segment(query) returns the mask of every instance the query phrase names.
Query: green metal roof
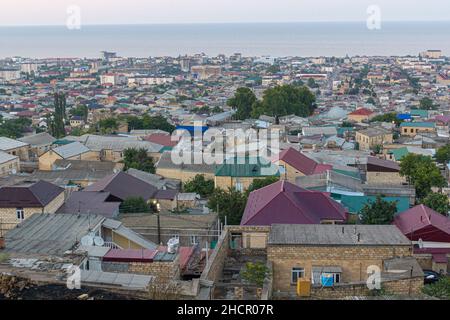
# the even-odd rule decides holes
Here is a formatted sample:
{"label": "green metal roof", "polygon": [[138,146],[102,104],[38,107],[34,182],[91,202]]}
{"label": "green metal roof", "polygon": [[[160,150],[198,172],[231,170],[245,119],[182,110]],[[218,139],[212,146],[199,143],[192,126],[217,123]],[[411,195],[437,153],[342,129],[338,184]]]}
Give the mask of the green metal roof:
{"label": "green metal roof", "polygon": [[435,127],[435,123],[429,122],[405,122],[401,123],[400,127],[420,127],[433,128]]}
{"label": "green metal roof", "polygon": [[360,173],[356,171],[350,171],[338,169],[334,169],[331,171],[333,171],[340,174],[352,177],[357,179],[361,179]]}
{"label": "green metal roof", "polygon": [[223,164],[218,167],[215,173],[216,176],[246,177],[256,177],[275,176],[279,176],[279,171],[277,166],[270,162],[261,158],[257,157],[237,157],[226,160]]}
{"label": "green metal roof", "polygon": [[[370,202],[376,201],[376,196],[361,196],[341,195],[341,203],[350,213],[355,214],[359,213],[364,206]],[[392,202],[397,201],[397,213],[405,211],[409,209],[409,197],[383,197],[384,201]]]}
{"label": "green metal roof", "polygon": [[420,109],[412,109],[410,113],[413,116],[418,116],[424,118],[428,118],[428,110]]}

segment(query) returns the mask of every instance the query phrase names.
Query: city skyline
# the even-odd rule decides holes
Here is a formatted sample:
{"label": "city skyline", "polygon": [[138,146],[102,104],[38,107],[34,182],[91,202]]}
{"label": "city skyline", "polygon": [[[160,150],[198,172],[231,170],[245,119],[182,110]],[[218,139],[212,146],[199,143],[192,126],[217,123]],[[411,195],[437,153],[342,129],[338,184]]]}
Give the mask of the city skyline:
{"label": "city skyline", "polygon": [[407,1],[402,0],[393,2],[385,0],[380,0],[375,3],[370,0],[343,0],[339,1],[319,0],[314,1],[308,0],[303,1],[285,0],[276,1],[268,0],[247,0],[241,3],[235,0],[227,1],[214,1],[214,7],[211,1],[203,0],[155,0],[150,3],[143,3],[137,0],[129,0],[124,7],[122,1],[116,0],[109,1],[99,0],[94,2],[85,0],[72,1],[62,0],[57,2],[46,0],[4,0],[2,4],[3,9],[0,13],[0,26],[65,25],[68,17],[67,9],[72,6],[78,6],[80,10],[81,23],[85,25],[119,25],[142,24],[184,24],[207,23],[250,23],[267,22],[271,23],[292,22],[355,22],[364,21],[368,18],[367,8],[375,4],[380,8],[382,21],[449,21],[448,12],[450,4],[437,0],[429,0],[426,6],[419,0]]}

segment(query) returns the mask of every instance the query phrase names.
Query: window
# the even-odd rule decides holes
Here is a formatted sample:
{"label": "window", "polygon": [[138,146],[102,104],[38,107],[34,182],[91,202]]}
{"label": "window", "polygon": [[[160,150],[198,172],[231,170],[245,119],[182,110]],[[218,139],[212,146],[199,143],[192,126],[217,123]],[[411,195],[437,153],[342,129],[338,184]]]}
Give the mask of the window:
{"label": "window", "polygon": [[194,235],[191,235],[190,238],[191,245],[195,245],[199,244],[199,241],[198,236]]}
{"label": "window", "polygon": [[305,272],[304,268],[294,267],[291,272],[291,283],[293,284],[297,284],[298,279],[306,277],[305,276]]}
{"label": "window", "polygon": [[334,283],[340,283],[340,279],[341,275],[340,273],[337,273],[333,274],[334,279]]}
{"label": "window", "polygon": [[16,210],[17,218],[19,221],[23,221],[25,219],[24,214],[24,209],[22,208],[17,208]]}
{"label": "window", "polygon": [[174,234],[170,236],[172,237],[171,238],[179,239],[179,234]]}
{"label": "window", "polygon": [[237,181],[236,180],[235,187],[236,191],[244,192],[243,191],[243,184],[241,182]]}

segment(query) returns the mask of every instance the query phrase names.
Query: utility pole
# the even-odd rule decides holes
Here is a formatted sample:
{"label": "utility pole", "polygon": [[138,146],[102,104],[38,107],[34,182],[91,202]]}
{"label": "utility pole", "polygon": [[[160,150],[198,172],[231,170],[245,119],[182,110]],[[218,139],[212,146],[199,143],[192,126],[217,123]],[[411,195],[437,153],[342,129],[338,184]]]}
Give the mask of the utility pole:
{"label": "utility pole", "polygon": [[155,200],[153,203],[154,203],[156,209],[157,223],[158,244],[160,245],[161,243],[161,235],[160,218],[160,212],[161,208],[160,203]]}

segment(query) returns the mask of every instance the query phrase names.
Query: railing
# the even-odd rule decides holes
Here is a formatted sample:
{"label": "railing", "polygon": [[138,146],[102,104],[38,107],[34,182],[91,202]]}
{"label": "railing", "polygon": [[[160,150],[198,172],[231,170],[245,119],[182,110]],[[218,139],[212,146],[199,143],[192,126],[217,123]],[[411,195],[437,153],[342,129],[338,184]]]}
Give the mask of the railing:
{"label": "railing", "polygon": [[113,242],[105,242],[103,246],[103,247],[107,247],[113,249],[124,249],[122,248]]}

